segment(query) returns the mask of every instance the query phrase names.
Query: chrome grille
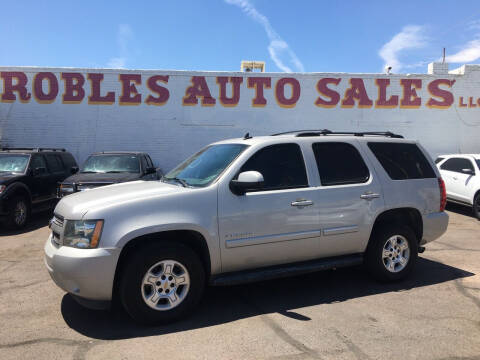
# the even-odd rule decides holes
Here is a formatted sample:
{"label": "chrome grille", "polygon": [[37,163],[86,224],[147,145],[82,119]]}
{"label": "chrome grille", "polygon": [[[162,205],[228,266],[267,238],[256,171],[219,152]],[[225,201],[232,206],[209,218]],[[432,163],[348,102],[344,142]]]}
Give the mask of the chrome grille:
{"label": "chrome grille", "polygon": [[58,226],[61,227],[63,227],[64,223],[64,218],[61,216],[57,214],[54,214],[52,221],[54,223]]}

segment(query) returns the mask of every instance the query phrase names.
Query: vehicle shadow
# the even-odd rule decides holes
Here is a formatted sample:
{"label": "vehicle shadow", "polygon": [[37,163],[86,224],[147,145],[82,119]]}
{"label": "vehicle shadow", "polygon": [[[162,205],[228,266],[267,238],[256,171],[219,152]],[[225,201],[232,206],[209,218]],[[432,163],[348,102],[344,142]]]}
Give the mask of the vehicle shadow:
{"label": "vehicle shadow", "polygon": [[[83,308],[68,294],[63,297],[61,304],[61,313],[68,326],[74,330],[86,336],[97,339],[110,340],[160,335],[207,327],[268,313],[278,313],[300,321],[307,321],[311,319],[296,313],[293,309],[322,304],[328,304],[371,295],[401,291],[445,282],[475,275],[469,272],[431,260],[419,258],[414,275],[409,279],[401,282],[390,284],[379,283],[371,279],[360,266],[316,273],[294,277],[287,280],[281,279],[250,284],[227,287],[213,287],[207,288],[202,302],[189,318],[172,324],[159,326],[144,326],[134,323],[124,311],[97,311]],[[285,291],[294,282],[296,291]]]}
{"label": "vehicle shadow", "polygon": [[447,202],[446,209],[448,211],[456,213],[462,215],[470,217],[474,219],[476,219],[473,213],[473,211],[471,207],[453,203],[449,202]]}
{"label": "vehicle shadow", "polygon": [[53,215],[53,209],[51,210],[44,210],[31,214],[30,219],[25,228],[18,230],[12,230],[8,229],[4,223],[0,224],[0,236],[13,236],[18,235],[37,230],[38,229],[47,226],[49,221]]}

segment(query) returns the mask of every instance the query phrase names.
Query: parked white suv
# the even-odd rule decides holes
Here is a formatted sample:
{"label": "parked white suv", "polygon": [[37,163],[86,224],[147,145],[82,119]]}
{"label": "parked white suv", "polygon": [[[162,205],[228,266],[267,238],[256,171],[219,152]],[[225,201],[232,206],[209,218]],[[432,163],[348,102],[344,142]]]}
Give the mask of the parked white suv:
{"label": "parked white suv", "polygon": [[51,224],[51,234],[45,246],[45,262],[51,276],[57,285],[74,296],[80,303],[91,307],[105,306],[113,299],[118,299],[133,318],[143,323],[166,322],[182,317],[197,304],[201,297],[206,283],[213,285],[235,284],[364,263],[373,276],[384,281],[400,280],[409,274],[425,244],[436,239],[446,231],[449,218],[445,212],[445,190],[437,169],[421,146],[391,133],[334,133],[324,130],[295,132],[273,136],[234,139],[215,143],[204,148],[171,171],[160,181],[140,181],[103,187],[65,197],[58,203]]}
{"label": "parked white suv", "polygon": [[440,155],[435,161],[445,182],[447,195],[447,200],[456,203],[472,207],[475,216],[480,220],[480,154],[454,154],[452,155]]}

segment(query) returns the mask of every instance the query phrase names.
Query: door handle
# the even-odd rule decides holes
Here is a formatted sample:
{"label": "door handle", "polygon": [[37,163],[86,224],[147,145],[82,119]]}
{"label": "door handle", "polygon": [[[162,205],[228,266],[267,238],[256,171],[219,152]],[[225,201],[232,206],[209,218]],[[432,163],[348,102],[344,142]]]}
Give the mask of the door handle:
{"label": "door handle", "polygon": [[369,201],[372,200],[376,198],[380,198],[380,194],[375,193],[371,192],[368,192],[363,194],[359,197],[362,199],[367,200]]}
{"label": "door handle", "polygon": [[297,199],[297,200],[292,202],[291,205],[292,206],[300,207],[309,206],[313,205],[313,201],[304,199]]}

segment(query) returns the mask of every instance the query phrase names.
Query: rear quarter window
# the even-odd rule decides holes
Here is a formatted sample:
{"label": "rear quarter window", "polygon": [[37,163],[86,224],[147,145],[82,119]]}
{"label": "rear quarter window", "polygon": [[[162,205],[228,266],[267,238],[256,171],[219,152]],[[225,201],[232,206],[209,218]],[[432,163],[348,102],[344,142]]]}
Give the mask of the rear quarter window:
{"label": "rear quarter window", "polygon": [[426,178],[435,178],[436,175],[426,157],[416,144],[402,143],[369,142],[368,146],[389,176],[393,180],[421,179]]}

